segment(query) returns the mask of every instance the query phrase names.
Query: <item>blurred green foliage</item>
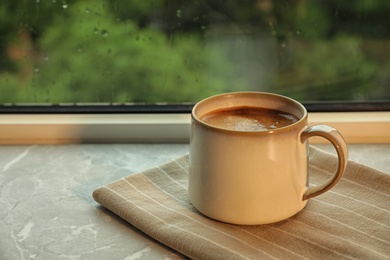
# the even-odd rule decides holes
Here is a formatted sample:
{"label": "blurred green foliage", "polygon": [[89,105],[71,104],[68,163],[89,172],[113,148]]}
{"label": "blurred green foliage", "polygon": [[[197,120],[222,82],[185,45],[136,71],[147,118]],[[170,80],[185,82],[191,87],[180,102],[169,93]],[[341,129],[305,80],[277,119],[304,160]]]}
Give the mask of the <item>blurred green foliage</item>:
{"label": "blurred green foliage", "polygon": [[167,102],[194,102],[207,96],[227,91],[244,90],[270,91],[287,95],[302,101],[309,100],[349,100],[390,99],[390,26],[387,21],[387,14],[390,10],[390,2],[386,0],[345,2],[340,0],[295,0],[291,1],[273,0],[228,1],[216,0],[201,1],[191,0],[162,0],[140,1],[99,0],[59,1],[38,0],[34,1],[12,0],[0,2],[0,103],[66,103],[87,102],[144,103]]}
{"label": "blurred green foliage", "polygon": [[[58,20],[56,25],[48,29],[39,44],[50,56],[40,72],[36,82],[38,86],[50,86],[57,91],[49,96],[49,101],[54,102],[68,101],[88,102],[92,100],[96,102],[159,102],[163,101],[178,102],[201,96],[197,93],[209,95],[223,91],[223,81],[218,77],[211,77],[204,71],[207,66],[206,61],[214,62],[218,64],[216,74],[225,74],[229,68],[228,64],[221,62],[222,55],[218,55],[218,50],[211,52],[203,52],[195,36],[178,37],[172,42],[160,32],[151,28],[139,29],[133,21],[120,22],[111,16],[103,2],[95,1],[91,3],[78,3],[68,14],[69,19]],[[211,54],[216,57],[210,59]],[[206,82],[212,87],[207,87]],[[207,61],[205,55],[209,55]]]}

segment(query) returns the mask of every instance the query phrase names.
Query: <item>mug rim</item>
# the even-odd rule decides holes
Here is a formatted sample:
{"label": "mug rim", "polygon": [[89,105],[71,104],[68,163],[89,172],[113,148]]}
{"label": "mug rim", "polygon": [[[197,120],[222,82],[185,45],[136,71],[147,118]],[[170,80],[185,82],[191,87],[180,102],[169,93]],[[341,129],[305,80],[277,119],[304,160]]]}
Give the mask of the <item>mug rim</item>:
{"label": "mug rim", "polygon": [[[257,91],[239,91],[237,92],[228,92],[210,96],[197,102],[192,109],[191,114],[191,118],[196,122],[208,128],[228,133],[232,133],[237,134],[241,133],[246,134],[267,134],[279,132],[289,131],[296,126],[301,124],[307,120],[308,114],[306,109],[301,103],[296,100],[286,96],[274,93]],[[203,121],[195,114],[197,109],[204,103],[214,99],[220,98],[224,96],[231,96],[233,95],[251,95],[268,96],[288,101],[301,109],[303,113],[301,117],[296,116],[300,119],[298,121],[293,123],[286,126],[280,127],[273,129],[252,131],[248,131],[228,129],[220,127],[215,126],[207,123]],[[287,111],[283,112],[291,113]]]}

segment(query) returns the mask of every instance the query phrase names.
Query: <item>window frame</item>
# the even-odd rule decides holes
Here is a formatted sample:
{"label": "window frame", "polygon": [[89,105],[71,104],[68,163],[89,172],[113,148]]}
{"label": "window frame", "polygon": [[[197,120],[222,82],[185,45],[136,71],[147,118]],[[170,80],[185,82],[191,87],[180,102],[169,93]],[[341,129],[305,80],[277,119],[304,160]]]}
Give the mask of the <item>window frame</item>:
{"label": "window frame", "polygon": [[[28,105],[3,105],[0,109],[0,144],[62,144],[85,143],[189,143],[191,118],[190,114],[193,104],[172,105],[164,104],[149,105],[145,104],[107,104],[103,106],[99,104],[55,105]],[[390,143],[390,102],[303,102],[309,113],[309,125],[324,124],[334,127],[340,131],[348,143]],[[327,142],[320,138],[312,138],[311,143],[322,143]]]}
{"label": "window frame", "polygon": [[[122,113],[131,114],[141,114],[152,113],[156,114],[187,113],[191,113],[194,103],[171,104],[162,102],[157,104],[139,103],[91,103],[59,104],[52,104],[48,103],[40,104],[25,104],[21,103],[17,104],[6,104],[0,105],[0,114],[114,114]],[[390,101],[384,100],[378,100],[374,101],[306,101],[302,102],[308,112],[345,112],[390,111]]]}

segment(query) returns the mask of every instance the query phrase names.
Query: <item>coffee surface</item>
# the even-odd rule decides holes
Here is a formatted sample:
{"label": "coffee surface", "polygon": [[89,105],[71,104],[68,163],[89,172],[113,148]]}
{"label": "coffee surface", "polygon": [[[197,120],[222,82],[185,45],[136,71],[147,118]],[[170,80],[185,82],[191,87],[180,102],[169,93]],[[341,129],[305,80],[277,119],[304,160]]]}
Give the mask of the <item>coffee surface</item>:
{"label": "coffee surface", "polygon": [[277,110],[258,107],[232,107],[234,108],[229,108],[212,111],[204,115],[200,118],[203,122],[213,126],[230,130],[241,131],[246,131],[250,132],[255,131],[261,131],[272,130],[292,124],[300,120],[297,117],[289,113]]}

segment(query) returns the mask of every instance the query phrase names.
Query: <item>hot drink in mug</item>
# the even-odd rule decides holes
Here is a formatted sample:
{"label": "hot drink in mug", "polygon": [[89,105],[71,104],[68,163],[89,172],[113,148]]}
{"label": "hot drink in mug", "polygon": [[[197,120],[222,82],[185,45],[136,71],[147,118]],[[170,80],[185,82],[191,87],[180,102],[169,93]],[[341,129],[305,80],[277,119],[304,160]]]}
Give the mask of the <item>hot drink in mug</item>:
{"label": "hot drink in mug", "polygon": [[255,131],[270,130],[286,126],[299,121],[297,117],[289,113],[277,110],[260,107],[248,107],[245,106],[241,107],[236,107],[216,110],[206,114],[201,119],[202,121],[213,126],[221,128],[239,131]]}

